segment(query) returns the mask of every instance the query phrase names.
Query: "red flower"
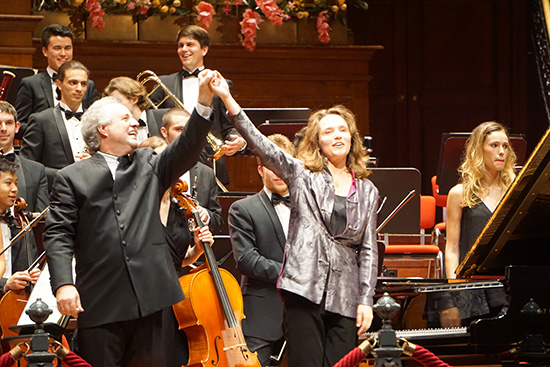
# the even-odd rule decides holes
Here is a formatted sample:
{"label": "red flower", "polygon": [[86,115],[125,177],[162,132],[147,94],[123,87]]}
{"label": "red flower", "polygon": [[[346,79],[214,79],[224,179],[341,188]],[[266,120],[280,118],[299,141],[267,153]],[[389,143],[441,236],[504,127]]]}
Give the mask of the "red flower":
{"label": "red flower", "polygon": [[258,24],[262,22],[260,15],[250,9],[246,9],[243,15],[243,21],[240,22],[241,26],[241,33],[243,37],[242,45],[249,51],[253,51],[256,45],[255,39],[257,34]]}
{"label": "red flower", "polygon": [[320,12],[317,18],[317,26],[318,38],[321,42],[325,43],[329,43],[330,41],[330,37],[329,32],[331,29],[328,23],[328,17],[329,19],[328,13],[327,11],[323,11],[321,12]]}
{"label": "red flower", "polygon": [[204,1],[201,1],[195,8],[197,12],[197,19],[200,23],[201,27],[208,30],[210,28],[212,21],[212,17],[215,13],[214,9],[212,5]]}
{"label": "red flower", "polygon": [[279,8],[277,4],[274,0],[256,0],[257,4],[265,15],[271,22],[272,24],[277,25],[282,25],[283,17],[284,14],[282,9]]}
{"label": "red flower", "polygon": [[89,13],[89,18],[91,19],[92,27],[93,27],[101,31],[104,29],[105,25],[103,18],[105,16],[105,12],[97,0],[87,0],[86,5],[87,10]]}

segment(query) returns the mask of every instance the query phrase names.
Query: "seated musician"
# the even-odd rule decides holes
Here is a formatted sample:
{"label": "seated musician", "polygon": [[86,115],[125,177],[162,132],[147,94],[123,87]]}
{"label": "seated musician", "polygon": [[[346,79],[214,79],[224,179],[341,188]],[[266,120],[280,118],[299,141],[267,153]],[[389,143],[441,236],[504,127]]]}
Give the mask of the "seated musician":
{"label": "seated musician", "polygon": [[[194,236],[189,229],[187,219],[178,204],[171,200],[172,196],[167,189],[161,200],[159,213],[161,221],[165,228],[165,239],[168,244],[175,269],[179,277],[184,274],[183,268],[195,262],[203,252],[202,242],[214,243],[212,234],[207,226],[195,230]],[[189,353],[187,339],[185,333],[179,330],[179,326],[171,307],[163,309],[162,318],[162,328],[157,331],[161,334],[153,339],[158,358],[155,362],[157,366],[178,367],[187,364]],[[150,147],[158,153],[162,152],[167,146],[166,141],[158,136],[154,136],[144,140],[138,148]]]}
{"label": "seated musician", "polygon": [[[16,174],[18,178],[17,184],[19,197],[25,200],[28,212],[41,212],[49,205],[47,176],[43,165],[15,154],[14,139],[20,128],[20,124],[16,110],[11,104],[5,101],[0,101],[0,133],[3,137],[0,141],[0,147],[5,158],[13,162],[18,166]],[[0,279],[0,293],[4,293],[10,290],[23,290],[29,282],[35,284],[40,274],[40,269],[36,267],[30,271],[26,271],[38,255],[34,233],[30,230],[25,236],[14,244],[4,255],[8,261],[4,277]],[[7,218],[10,225],[12,239],[21,229],[21,225],[12,217]],[[6,235],[5,245],[9,244],[10,237],[7,230]]]}
{"label": "seated musician", "polygon": [[[474,243],[515,177],[514,167],[516,160],[516,156],[509,142],[509,137],[505,127],[495,122],[484,122],[477,126],[466,143],[463,161],[458,170],[461,182],[449,190],[447,205],[447,239],[445,251],[445,262],[447,278],[455,278],[456,269]],[[429,326],[436,326],[437,317],[429,317],[438,313],[442,327],[451,327],[468,326],[471,320],[497,314],[504,304],[505,296],[503,289],[472,290],[455,292],[444,292],[433,295],[433,305],[435,313],[428,313]]]}
{"label": "seated musician", "polygon": [[[0,158],[0,213],[6,214],[14,204],[18,194],[16,172],[18,168],[16,164],[4,158]],[[0,221],[0,228],[2,236],[3,245],[2,248],[9,246],[11,235],[9,225],[4,217]],[[2,277],[6,270],[6,264],[12,262],[7,262],[5,254],[10,253],[8,250],[4,254],[0,255],[0,277]]]}

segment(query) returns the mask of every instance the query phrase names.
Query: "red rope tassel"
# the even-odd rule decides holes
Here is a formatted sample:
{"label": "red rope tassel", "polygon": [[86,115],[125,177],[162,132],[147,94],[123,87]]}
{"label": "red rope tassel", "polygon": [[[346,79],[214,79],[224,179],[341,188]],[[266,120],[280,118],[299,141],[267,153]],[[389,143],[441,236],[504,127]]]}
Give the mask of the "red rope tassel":
{"label": "red rope tassel", "polygon": [[444,362],[436,356],[431,352],[423,347],[418,345],[417,344],[411,357],[426,367],[451,367],[450,365]]}
{"label": "red rope tassel", "polygon": [[12,355],[8,352],[3,354],[0,356],[0,367],[9,367],[14,365],[15,363],[15,361]]}

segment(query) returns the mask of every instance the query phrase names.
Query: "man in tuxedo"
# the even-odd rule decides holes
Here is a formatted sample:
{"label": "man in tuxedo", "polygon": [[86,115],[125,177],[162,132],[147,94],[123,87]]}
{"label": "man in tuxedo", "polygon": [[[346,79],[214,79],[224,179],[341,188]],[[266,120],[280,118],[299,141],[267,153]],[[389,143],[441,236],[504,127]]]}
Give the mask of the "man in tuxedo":
{"label": "man in tuxedo", "polygon": [[163,109],[159,110],[154,108],[148,97],[146,88],[135,80],[124,76],[120,76],[112,79],[104,91],[103,96],[111,96],[116,98],[129,109],[135,119],[139,122],[138,133],[138,143],[142,142],[151,136],[161,136],[160,129],[162,122],[162,117],[167,110]]}
{"label": "man in tuxedo", "polygon": [[[188,189],[187,194],[196,199],[199,204],[197,208],[199,211],[203,223],[209,226],[212,233],[219,233],[222,228],[223,220],[221,214],[222,210],[218,197],[219,190],[213,170],[201,162],[197,162],[191,169],[181,177],[188,185]],[[166,140],[169,145],[178,138],[184,130],[189,120],[190,116],[187,111],[177,108],[172,108],[162,118],[161,134]]]}
{"label": "man in tuxedo", "polygon": [[60,169],[75,162],[89,157],[82,135],[80,119],[84,110],[82,99],[86,92],[87,88],[89,71],[84,65],[77,61],[71,60],[62,65],[59,69],[59,74],[56,82],[60,93],[60,103],[56,106],[31,115],[27,129],[23,137],[23,142],[21,150],[21,156],[42,163],[46,168],[49,186],[51,188],[55,174]]}
{"label": "man in tuxedo", "polygon": [[[245,319],[241,322],[247,344],[251,351],[258,353],[258,358],[263,367],[268,365],[271,355],[278,354],[284,342],[282,326],[283,320],[283,303],[276,287],[276,283],[282,267],[283,255],[290,215],[289,191],[287,185],[258,159],[258,171],[265,187],[259,193],[235,202],[230,206],[228,221],[233,253],[238,269],[242,275],[241,280]],[[268,138],[291,155],[295,155],[295,148],[288,138],[280,134],[274,134]]]}
{"label": "man in tuxedo", "polygon": [[[66,62],[73,59],[73,48],[74,36],[72,32],[68,27],[58,24],[52,24],[44,28],[41,35],[42,53],[47,59],[48,65],[46,71],[22,79],[17,94],[15,106],[21,125],[20,130],[16,137],[21,139],[26,129],[29,116],[33,113],[42,111],[48,108],[54,107],[58,104],[55,94],[57,74],[60,66]],[[99,98],[99,94],[92,80],[90,80],[85,94],[82,99],[84,108],[89,107],[93,102]]]}
{"label": "man in tuxedo", "polygon": [[[27,204],[27,210],[31,212],[42,212],[49,203],[47,180],[44,165],[19,156],[15,154],[13,142],[15,135],[20,127],[17,117],[16,109],[9,103],[5,101],[0,101],[0,147],[3,152],[3,157],[14,162],[17,166],[16,172],[17,180],[18,196],[24,199]],[[6,271],[0,282],[0,292],[3,293],[9,290],[21,290],[25,288],[28,282],[35,284],[41,271],[37,268],[28,273],[28,268],[38,255],[34,237],[30,231],[25,237],[15,243],[6,253]],[[12,220],[12,237],[20,230]]]}
{"label": "man in tuxedo", "polygon": [[[159,77],[164,85],[183,103],[186,110],[191,112],[197,100],[198,85],[196,76],[204,67],[204,58],[208,52],[210,44],[210,38],[208,32],[199,26],[188,25],[180,29],[177,36],[177,53],[182,64],[182,70],[176,73]],[[226,109],[220,98],[216,94],[213,99],[214,122],[211,133],[224,142],[223,147],[226,156],[231,156],[245,148],[246,143],[226,117]],[[216,175],[223,184],[229,184],[229,177],[225,160],[223,156],[216,161],[215,167]],[[205,153],[201,157],[201,162],[213,167],[212,158],[215,153],[209,144],[205,148]],[[152,103],[158,104],[167,96],[163,89],[159,88],[151,96]],[[171,99],[167,99],[160,107],[168,108],[177,107]],[[231,89],[233,84],[228,81]]]}
{"label": "man in tuxedo", "polygon": [[[80,355],[95,367],[110,366],[156,366],[152,350],[152,337],[162,309],[182,300],[183,295],[164,236],[164,230],[159,215],[161,196],[186,171],[196,163],[211,125],[212,95],[208,86],[215,73],[205,69],[199,76],[199,91],[198,103],[192,114],[185,132],[158,155],[150,148],[137,149],[137,122],[126,107],[112,97],[106,97],[94,103],[83,116],[83,135],[92,157],[63,168],[56,175],[51,196],[51,209],[46,221],[44,239],[52,286],[60,313],[78,318],[78,346]],[[74,254],[76,261],[76,284],[73,279],[71,263]]]}

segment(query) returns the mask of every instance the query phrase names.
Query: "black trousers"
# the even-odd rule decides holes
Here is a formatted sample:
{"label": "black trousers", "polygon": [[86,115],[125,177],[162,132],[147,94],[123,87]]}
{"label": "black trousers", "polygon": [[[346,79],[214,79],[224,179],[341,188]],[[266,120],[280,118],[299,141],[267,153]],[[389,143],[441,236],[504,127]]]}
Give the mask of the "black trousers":
{"label": "black trousers", "polygon": [[133,320],[128,321],[116,322],[88,328],[79,328],[77,336],[79,355],[94,367],[156,367],[157,356],[154,355],[152,346],[155,324],[158,325],[161,315],[161,310],[151,315]]}
{"label": "black trousers", "polygon": [[346,317],[335,313],[329,312],[324,309],[324,299],[321,305],[313,303],[305,298],[286,291],[282,291],[284,306],[284,329],[287,342],[289,367],[331,367],[350,351],[357,346],[357,329],[355,323],[355,319]]}
{"label": "black trousers", "polygon": [[251,352],[256,352],[258,360],[263,367],[270,366],[271,356],[274,355],[278,355],[282,348],[284,341],[284,337],[274,341],[270,341],[255,337],[245,336],[246,341],[247,345]]}

